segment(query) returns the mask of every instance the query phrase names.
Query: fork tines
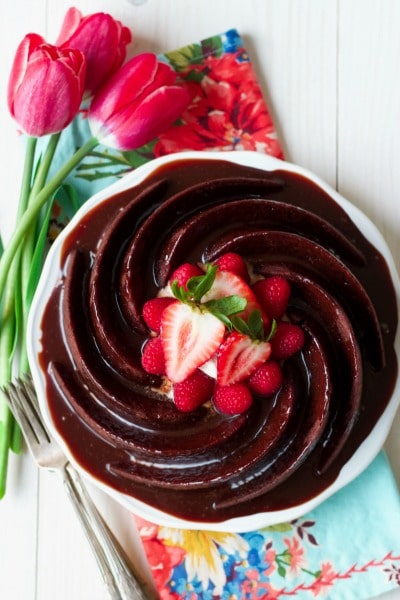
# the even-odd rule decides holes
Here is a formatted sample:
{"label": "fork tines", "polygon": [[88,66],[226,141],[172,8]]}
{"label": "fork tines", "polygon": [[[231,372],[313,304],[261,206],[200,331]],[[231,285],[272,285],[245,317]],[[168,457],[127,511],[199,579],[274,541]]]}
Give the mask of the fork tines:
{"label": "fork tines", "polygon": [[42,419],[38,401],[33,382],[32,377],[28,375],[24,378],[18,378],[13,382],[2,388],[2,390],[6,397],[13,415],[20,424],[23,432],[29,429],[38,444],[44,441],[50,442],[51,439]]}

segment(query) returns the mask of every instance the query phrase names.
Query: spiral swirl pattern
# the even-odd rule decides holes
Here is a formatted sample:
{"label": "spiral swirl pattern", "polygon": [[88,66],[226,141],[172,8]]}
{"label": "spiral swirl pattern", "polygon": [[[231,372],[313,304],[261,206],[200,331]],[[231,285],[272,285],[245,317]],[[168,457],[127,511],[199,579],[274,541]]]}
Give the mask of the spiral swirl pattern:
{"label": "spiral swirl pattern", "polygon": [[[222,161],[179,161],[153,174],[142,184],[106,201],[90,211],[64,242],[61,282],[52,295],[43,319],[43,367],[47,374],[47,391],[52,415],[58,429],[81,464],[106,483],[166,511],[186,518],[214,520],[293,505],[323,490],[336,477],[340,469],[371,430],[390,399],[397,371],[393,342],[397,324],[395,295],[385,261],[332,199],[310,180],[285,171],[263,172]],[[141,316],[143,303],[165,286],[173,270],[184,262],[208,262],[229,251],[240,253],[250,264],[255,274],[266,276],[279,273],[291,282],[292,294],[288,311],[291,320],[300,324],[307,337],[302,352],[284,363],[284,385],[273,399],[254,402],[248,413],[232,417],[222,416],[207,404],[191,414],[178,412],[163,391],[161,379],[145,372],[141,366],[141,347],[150,334]]]}

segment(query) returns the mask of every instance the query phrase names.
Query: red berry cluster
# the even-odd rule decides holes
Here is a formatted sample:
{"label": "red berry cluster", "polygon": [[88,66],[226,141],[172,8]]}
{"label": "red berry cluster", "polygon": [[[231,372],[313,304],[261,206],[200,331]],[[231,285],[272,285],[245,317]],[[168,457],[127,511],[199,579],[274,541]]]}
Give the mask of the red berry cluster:
{"label": "red berry cluster", "polygon": [[[180,411],[190,412],[211,399],[216,410],[231,415],[243,413],[251,406],[255,397],[266,397],[277,393],[283,382],[282,362],[300,350],[304,342],[304,333],[301,327],[290,322],[285,316],[291,293],[290,283],[279,275],[260,279],[252,284],[247,264],[241,256],[235,253],[226,253],[216,260],[212,282],[197,304],[184,299],[189,297],[193,281],[200,282],[206,277],[204,268],[187,262],[175,270],[170,279],[170,284],[164,291],[164,295],[147,301],[143,307],[143,319],[153,334],[143,347],[142,366],[149,373],[166,377],[171,382],[174,403]],[[221,300],[228,300],[240,298],[242,309],[230,320],[220,315]],[[210,377],[202,368],[207,363],[213,363],[216,377]],[[174,297],[171,290],[172,282],[182,290],[182,298]],[[264,333],[267,326],[271,332],[269,336]]]}

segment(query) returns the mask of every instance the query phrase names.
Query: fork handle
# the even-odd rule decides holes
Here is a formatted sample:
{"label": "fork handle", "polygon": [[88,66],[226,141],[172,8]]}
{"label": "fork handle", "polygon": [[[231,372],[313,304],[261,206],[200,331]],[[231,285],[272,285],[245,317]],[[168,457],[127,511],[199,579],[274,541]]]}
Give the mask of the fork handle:
{"label": "fork handle", "polygon": [[77,470],[68,462],[60,472],[65,487],[82,525],[100,569],[105,584],[112,600],[154,600],[155,596],[147,585],[132,569],[125,557],[124,552],[112,533],[105,523],[98,510],[88,493]]}

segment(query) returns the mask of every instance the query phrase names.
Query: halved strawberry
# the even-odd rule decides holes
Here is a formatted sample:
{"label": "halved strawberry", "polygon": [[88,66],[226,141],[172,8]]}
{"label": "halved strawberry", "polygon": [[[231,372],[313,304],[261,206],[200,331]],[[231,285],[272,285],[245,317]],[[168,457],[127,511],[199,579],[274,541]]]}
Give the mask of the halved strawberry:
{"label": "halved strawberry", "polygon": [[269,321],[266,316],[264,320],[264,314],[260,307],[255,295],[250,286],[239,276],[231,272],[218,270],[216,273],[214,282],[210,290],[202,297],[202,302],[206,302],[210,300],[218,299],[234,295],[244,298],[247,302],[245,310],[238,314],[239,316],[246,320],[250,314],[255,310],[260,310],[265,325]]}
{"label": "halved strawberry", "polygon": [[180,382],[187,378],[199,367],[212,357],[222,342],[225,331],[225,326],[219,319],[210,313],[203,312],[186,304],[179,302],[168,306],[162,314],[161,335],[165,356],[167,377],[174,383]]}
{"label": "halved strawberry", "polygon": [[220,347],[217,354],[217,380],[218,384],[225,386],[244,380],[250,376],[256,369],[268,359],[271,353],[271,343],[253,340],[246,335],[234,331],[228,335]]}

